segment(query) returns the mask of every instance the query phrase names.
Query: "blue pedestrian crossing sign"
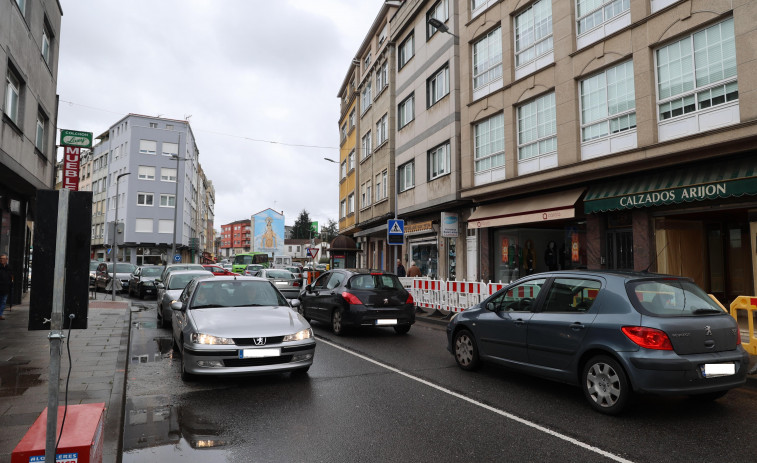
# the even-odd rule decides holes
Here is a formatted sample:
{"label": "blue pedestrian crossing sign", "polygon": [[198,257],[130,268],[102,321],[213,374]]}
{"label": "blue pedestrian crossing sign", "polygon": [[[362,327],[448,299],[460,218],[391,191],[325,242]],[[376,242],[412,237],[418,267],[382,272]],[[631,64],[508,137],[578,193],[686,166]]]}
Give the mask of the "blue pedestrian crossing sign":
{"label": "blue pedestrian crossing sign", "polygon": [[404,220],[398,219],[389,219],[387,225],[387,240],[388,244],[393,245],[402,245],[404,240]]}

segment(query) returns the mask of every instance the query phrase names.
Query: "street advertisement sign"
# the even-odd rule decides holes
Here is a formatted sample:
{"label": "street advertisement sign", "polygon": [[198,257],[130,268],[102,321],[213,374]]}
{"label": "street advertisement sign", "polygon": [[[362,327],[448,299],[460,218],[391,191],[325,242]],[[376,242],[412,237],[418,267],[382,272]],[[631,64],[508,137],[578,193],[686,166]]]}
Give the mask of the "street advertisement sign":
{"label": "street advertisement sign", "polygon": [[67,146],[83,148],[91,148],[92,144],[92,139],[93,137],[91,132],[86,132],[70,130],[61,130],[60,143],[63,146]]}
{"label": "street advertisement sign", "polygon": [[455,213],[443,212],[441,213],[442,233],[442,237],[458,237],[458,215]]}
{"label": "street advertisement sign", "polygon": [[65,146],[64,148],[63,183],[62,188],[68,189],[74,191],[78,191],[79,186],[80,152],[80,148],[76,147]]}

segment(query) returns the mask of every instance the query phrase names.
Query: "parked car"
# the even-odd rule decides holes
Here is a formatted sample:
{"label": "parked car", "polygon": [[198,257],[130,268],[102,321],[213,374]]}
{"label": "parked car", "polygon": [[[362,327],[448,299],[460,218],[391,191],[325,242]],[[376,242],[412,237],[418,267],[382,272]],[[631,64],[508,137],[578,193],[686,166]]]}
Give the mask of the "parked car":
{"label": "parked car", "polygon": [[608,414],[620,414],[633,393],[686,394],[702,400],[715,400],[745,382],[750,357],[742,347],[738,325],[728,313],[690,279],[676,276],[605,271],[559,271],[532,275],[514,282],[472,308],[456,315],[447,326],[448,347],[461,369],[474,370],[485,360],[547,378],[580,386],[594,410]]}
{"label": "parked car", "polygon": [[288,266],[284,269],[290,271],[294,276],[294,277],[300,281],[300,285],[302,285],[303,275],[303,273],[300,267],[296,266]]}
{"label": "parked car", "polygon": [[334,334],[342,335],[347,327],[375,326],[382,327],[392,326],[398,334],[407,334],[415,320],[415,307],[413,298],[394,274],[378,271],[336,269],[321,275],[312,285],[307,285],[300,295],[300,311],[308,321],[312,319],[330,323]]}
{"label": "parked car", "polygon": [[258,272],[264,268],[262,265],[258,264],[248,264],[244,271],[244,275],[249,276],[258,276]]}
{"label": "parked car", "polygon": [[254,374],[281,372],[306,373],[314,361],[315,342],[312,329],[306,320],[292,309],[283,296],[270,281],[261,278],[240,276],[222,276],[206,279],[193,279],[171,306],[175,319],[172,330],[174,348],[181,352],[181,379],[190,379],[194,375]]}
{"label": "parked car", "polygon": [[128,291],[130,296],[134,295],[142,299],[147,295],[157,295],[157,289],[155,285],[155,279],[160,276],[163,270],[163,266],[159,265],[139,266],[131,275],[129,282]]}
{"label": "parked car", "polygon": [[[95,286],[97,290],[101,289],[104,291],[112,291],[111,282],[113,278],[113,262],[100,262],[97,268],[95,279]],[[127,263],[123,263],[119,262],[116,267],[115,277],[117,281],[116,292],[128,291],[130,277],[136,268],[135,264]]]}
{"label": "parked car", "polygon": [[265,268],[258,271],[256,276],[270,280],[280,292],[284,295],[286,299],[298,299],[301,288],[301,281],[294,276],[290,271],[283,269],[267,269]]}
{"label": "parked car", "polygon": [[180,270],[202,270],[207,271],[201,264],[182,263],[178,264],[170,264],[165,266],[163,271],[160,277],[155,281],[162,282],[166,281],[166,277],[173,271]]}
{"label": "parked car", "polygon": [[[97,270],[98,267],[101,262],[99,261],[90,261],[89,268],[89,283],[90,287],[91,287],[95,286],[95,282],[96,278]],[[31,278],[30,275],[29,278]]]}
{"label": "parked car", "polygon": [[188,283],[195,277],[206,278],[214,278],[213,273],[204,270],[176,270],[169,273],[165,282],[157,282],[158,291],[157,298],[157,311],[158,327],[164,327],[171,324],[172,318],[171,303],[178,298],[181,293]]}
{"label": "parked car", "polygon": [[219,265],[207,264],[203,264],[202,267],[217,276],[226,275],[238,275],[238,274],[226,269]]}

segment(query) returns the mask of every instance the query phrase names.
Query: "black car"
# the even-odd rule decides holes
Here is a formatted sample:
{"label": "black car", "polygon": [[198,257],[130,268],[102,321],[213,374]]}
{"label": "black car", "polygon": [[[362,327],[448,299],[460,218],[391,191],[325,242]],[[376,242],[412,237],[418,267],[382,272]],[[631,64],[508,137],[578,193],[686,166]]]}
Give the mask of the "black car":
{"label": "black car", "polygon": [[620,414],[633,393],[676,394],[689,395],[698,400],[714,400],[746,382],[750,356],[742,348],[738,324],[721,305],[689,279],[678,276],[608,271],[559,271],[532,275],[512,283],[477,305],[454,316],[447,327],[448,349],[463,370],[473,370],[484,360],[550,379],[580,386],[587,400],[595,410],[608,414]]}
{"label": "black car", "polygon": [[330,323],[335,334],[342,335],[347,327],[373,326],[378,327],[393,327],[398,334],[406,334],[415,320],[415,307],[413,298],[394,274],[378,271],[336,269],[321,275],[312,285],[307,285],[300,295],[301,304],[299,310],[308,321],[315,320]]}
{"label": "black car", "polygon": [[153,265],[151,266],[144,266],[138,267],[130,276],[128,291],[130,296],[133,295],[138,296],[141,300],[147,295],[157,296],[157,289],[155,283],[155,279],[161,276],[165,266],[159,265]]}

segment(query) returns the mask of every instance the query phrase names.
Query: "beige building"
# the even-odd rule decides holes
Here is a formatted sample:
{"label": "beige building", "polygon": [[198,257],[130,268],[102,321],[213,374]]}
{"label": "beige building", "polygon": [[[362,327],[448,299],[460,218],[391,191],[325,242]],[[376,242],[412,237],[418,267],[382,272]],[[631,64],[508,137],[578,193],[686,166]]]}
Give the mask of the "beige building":
{"label": "beige building", "polygon": [[509,281],[522,275],[554,268],[651,269],[690,277],[726,304],[739,294],[755,294],[757,219],[757,162],[753,146],[757,138],[757,80],[753,79],[757,46],[757,1],[571,1],[543,0],[524,2],[477,0],[459,2],[460,44],[461,136],[462,198],[476,202],[468,222],[469,262],[475,263],[481,279]]}

